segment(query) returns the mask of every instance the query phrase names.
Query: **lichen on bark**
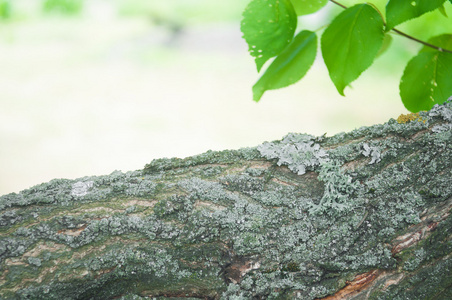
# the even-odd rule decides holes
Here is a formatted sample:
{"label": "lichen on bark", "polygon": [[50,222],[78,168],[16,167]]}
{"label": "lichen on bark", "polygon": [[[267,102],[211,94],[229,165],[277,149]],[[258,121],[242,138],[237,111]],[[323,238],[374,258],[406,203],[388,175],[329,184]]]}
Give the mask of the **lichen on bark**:
{"label": "lichen on bark", "polygon": [[183,159],[157,159],[140,170],[125,173],[117,171],[105,176],[87,177],[74,180],[56,179],[21,192],[0,196],[0,299],[143,299],[147,298],[243,299],[450,299],[452,285],[451,258],[452,158],[451,131],[452,102],[419,114],[423,121],[390,122],[328,137],[291,134],[281,140],[263,144],[258,147],[207,153]]}

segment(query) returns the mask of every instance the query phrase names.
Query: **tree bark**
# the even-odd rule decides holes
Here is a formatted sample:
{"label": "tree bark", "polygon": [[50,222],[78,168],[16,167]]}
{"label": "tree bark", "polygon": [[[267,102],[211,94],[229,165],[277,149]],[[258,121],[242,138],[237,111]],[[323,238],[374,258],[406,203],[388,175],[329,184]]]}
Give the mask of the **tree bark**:
{"label": "tree bark", "polygon": [[452,219],[450,215],[452,206],[452,103],[448,102],[420,115],[410,115],[378,125],[328,137],[315,137],[303,134],[290,134],[281,140],[246,149],[210,152],[184,159],[160,159],[152,161],[141,170],[124,173],[118,171],[106,176],[86,177],[75,180],[56,179],[21,192],[0,196],[0,299],[126,299],[162,298],[237,299],[452,299]]}

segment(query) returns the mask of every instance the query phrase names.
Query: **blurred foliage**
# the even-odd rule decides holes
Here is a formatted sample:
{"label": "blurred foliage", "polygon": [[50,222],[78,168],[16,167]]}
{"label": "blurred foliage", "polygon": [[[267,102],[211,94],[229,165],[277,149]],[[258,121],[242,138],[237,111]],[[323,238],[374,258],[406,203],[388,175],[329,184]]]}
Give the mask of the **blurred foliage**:
{"label": "blurred foliage", "polygon": [[[5,3],[11,20],[22,20],[39,18],[57,14],[63,17],[68,16],[80,15],[87,16],[86,12],[90,10],[90,8],[102,5],[111,7],[116,13],[118,17],[130,17],[137,18],[144,17],[169,19],[182,23],[196,24],[210,22],[239,22],[243,9],[246,5],[246,1],[242,0],[215,1],[207,0],[166,0],[164,1],[152,0],[53,0],[0,0],[0,7]],[[0,14],[2,13],[2,8],[0,8]]]}
{"label": "blurred foliage", "polygon": [[43,11],[47,13],[59,13],[65,15],[75,15],[80,13],[83,7],[83,4],[84,0],[45,0],[43,3]]}
{"label": "blurred foliage", "polygon": [[167,17],[173,20],[186,23],[197,23],[225,21],[239,21],[244,7],[246,6],[247,2],[243,0],[213,1],[209,0],[176,0],[154,1],[132,0],[117,0],[114,2],[118,5],[119,13],[124,16],[146,16],[162,18]]}
{"label": "blurred foliage", "polygon": [[[47,17],[49,12],[54,12],[66,16],[82,13],[86,8],[99,3],[106,3],[113,6],[119,17],[152,17],[167,18],[181,22],[188,23],[223,22],[239,22],[243,10],[249,1],[243,0],[213,1],[209,0],[168,0],[162,1],[152,0],[36,0],[0,0],[0,18],[6,18],[13,19],[18,16],[22,18]],[[452,31],[452,25],[450,21],[452,10],[450,5],[446,5],[447,18],[437,11],[428,13],[421,17],[403,24],[397,27],[421,38]],[[343,9],[330,4],[324,9],[325,13],[323,17],[326,23],[332,16],[340,13]],[[372,0],[382,14],[385,14],[385,7],[387,0]],[[351,6],[357,3],[357,0],[339,0],[339,2],[347,6]],[[304,17],[300,17],[300,22],[304,22]],[[41,11],[47,12],[42,16]],[[428,25],[428,33],[426,31]]]}
{"label": "blurred foliage", "polygon": [[11,4],[9,0],[0,0],[0,19],[2,20],[9,19],[11,15]]}

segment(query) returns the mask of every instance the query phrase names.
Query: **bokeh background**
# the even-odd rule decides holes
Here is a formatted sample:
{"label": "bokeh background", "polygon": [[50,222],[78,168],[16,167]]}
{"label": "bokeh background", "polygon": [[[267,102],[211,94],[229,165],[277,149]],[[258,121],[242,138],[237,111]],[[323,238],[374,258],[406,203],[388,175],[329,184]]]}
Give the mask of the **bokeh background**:
{"label": "bokeh background", "polygon": [[[301,82],[281,90],[267,92],[259,103],[252,102],[251,88],[258,78],[254,63],[241,36],[240,27],[241,14],[249,0],[212,1],[205,0],[0,0],[0,195],[21,190],[55,178],[74,178],[90,175],[108,174],[115,170],[126,171],[140,169],[154,158],[167,157],[184,157],[212,150],[234,149],[257,145],[265,141],[279,139],[289,132],[299,132],[317,135],[327,135],[384,122],[406,112],[398,95],[398,86],[405,64],[419,50],[420,45],[395,35],[391,49],[345,91],[346,97],[339,96],[330,80],[320,55],[312,68]],[[429,13],[421,20],[406,23],[398,28],[424,39],[434,33],[451,31],[450,20],[438,13]],[[342,10],[331,3],[319,13],[298,19],[301,27],[315,30],[328,23],[328,16],[337,14]],[[384,1],[375,1],[383,11]],[[348,6],[358,1],[341,1]],[[446,11],[452,15],[449,4]]]}

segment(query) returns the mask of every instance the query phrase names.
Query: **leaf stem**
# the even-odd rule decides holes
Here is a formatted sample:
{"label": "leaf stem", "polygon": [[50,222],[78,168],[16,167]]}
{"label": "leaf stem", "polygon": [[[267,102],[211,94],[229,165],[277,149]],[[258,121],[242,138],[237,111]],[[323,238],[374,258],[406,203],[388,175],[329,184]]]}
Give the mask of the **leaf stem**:
{"label": "leaf stem", "polygon": [[436,46],[418,39],[398,30],[395,28],[393,28],[392,31],[393,31],[400,35],[417,42],[437,50],[441,52],[445,52],[452,53],[450,50],[439,47]]}
{"label": "leaf stem", "polygon": [[334,0],[328,0],[331,2],[343,8],[343,9],[347,9],[347,6],[344,5]]}
{"label": "leaf stem", "polygon": [[[450,50],[435,46],[435,45],[425,42],[407,34],[395,28],[390,29],[400,35],[417,42],[434,49],[440,52],[443,52],[452,53],[452,51]],[[343,8],[343,9],[347,9],[348,7],[334,0],[328,0],[331,2]],[[383,20],[383,22],[386,27],[386,24]]]}

